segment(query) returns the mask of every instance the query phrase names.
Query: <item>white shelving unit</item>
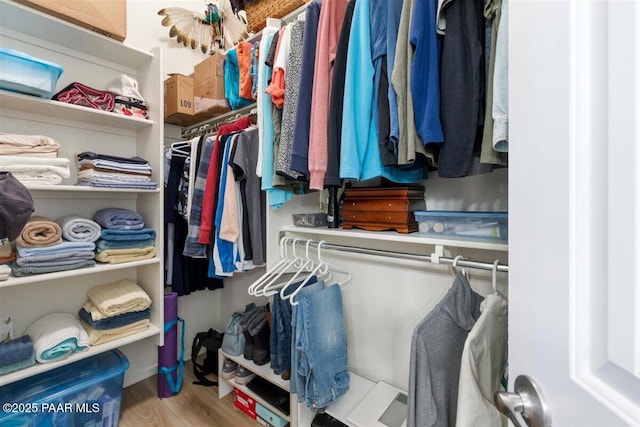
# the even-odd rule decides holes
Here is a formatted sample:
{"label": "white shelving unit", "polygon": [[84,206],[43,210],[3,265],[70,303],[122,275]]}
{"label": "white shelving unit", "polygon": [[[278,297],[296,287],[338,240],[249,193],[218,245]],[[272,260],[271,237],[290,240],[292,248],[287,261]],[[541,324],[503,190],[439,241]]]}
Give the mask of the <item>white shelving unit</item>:
{"label": "white shelving unit", "polygon": [[[55,219],[72,213],[91,218],[97,210],[108,207],[117,207],[135,210],[143,216],[146,226],[156,230],[157,259],[110,265],[98,264],[92,268],[15,278],[0,283],[0,312],[12,315],[14,322],[14,336],[21,336],[32,322],[49,313],[64,312],[76,315],[86,300],[86,293],[91,287],[124,279],[135,280],[152,298],[151,327],[143,332],[90,348],[87,352],[77,353],[64,360],[35,366],[0,376],[0,386],[106,351],[149,338],[155,345],[163,345],[163,311],[163,193],[160,189],[163,178],[162,148],[163,140],[163,95],[161,51],[145,52],[16,3],[11,1],[0,0],[0,47],[21,51],[38,58],[59,64],[64,71],[56,86],[56,91],[76,81],[98,89],[106,89],[109,82],[124,73],[135,78],[149,108],[150,118],[145,120],[0,90],[0,132],[23,134],[43,134],[55,139],[62,145],[58,156],[71,159],[71,177],[58,186],[36,185],[29,187],[35,202],[35,214]],[[139,156],[148,160],[153,168],[152,180],[160,184],[157,190],[91,188],[74,186],[77,181],[73,156],[82,150],[127,157]]]}
{"label": "white shelving unit", "polygon": [[219,349],[219,358],[218,377],[219,381],[218,392],[220,398],[232,392],[235,387],[240,390],[280,417],[290,422],[292,426],[296,426],[297,415],[297,402],[294,395],[290,395],[290,414],[286,414],[266,401],[246,386],[237,384],[233,378],[228,380],[222,378],[221,373],[224,360],[226,358],[230,359],[262,378],[270,382],[288,393],[290,389],[288,380],[284,380],[279,376],[274,374],[270,367],[269,363],[262,365],[257,365],[252,361],[246,359],[242,356],[233,356],[229,355],[223,351]]}

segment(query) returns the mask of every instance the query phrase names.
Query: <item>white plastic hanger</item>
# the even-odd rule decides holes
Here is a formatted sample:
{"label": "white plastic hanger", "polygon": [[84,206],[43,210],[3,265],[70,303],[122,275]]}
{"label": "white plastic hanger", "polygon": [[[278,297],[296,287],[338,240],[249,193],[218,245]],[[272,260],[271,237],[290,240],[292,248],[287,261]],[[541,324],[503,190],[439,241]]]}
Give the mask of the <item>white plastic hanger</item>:
{"label": "white plastic hanger", "polygon": [[276,287],[280,288],[279,287],[282,283],[273,285],[283,274],[289,270],[289,268],[294,267],[296,272],[304,264],[305,260],[302,256],[296,253],[296,247],[298,242],[303,239],[297,238],[293,240],[292,248],[293,258],[292,258],[278,271],[276,275],[269,279],[267,283],[260,289],[255,292],[255,296],[269,296],[274,294],[271,292],[268,294],[266,293]]}
{"label": "white plastic hanger", "polygon": [[467,268],[461,267],[459,271],[458,269],[458,261],[460,260],[464,260],[464,257],[461,255],[457,255],[454,259],[452,265],[454,269],[455,269],[457,273],[458,271],[467,278],[468,281],[469,277]]}
{"label": "white plastic hanger", "polygon": [[180,142],[175,142],[171,144],[171,155],[173,156],[182,157],[186,157],[190,156],[190,151],[186,151],[182,149],[191,146],[191,141],[178,141]]}
{"label": "white plastic hanger", "polygon": [[272,275],[278,272],[283,267],[291,260],[288,256],[286,248],[287,242],[292,239],[288,237],[283,237],[280,241],[279,248],[280,256],[280,260],[270,269],[257,279],[249,286],[248,291],[248,295],[256,296],[256,292],[261,285]]}
{"label": "white plastic hanger", "polygon": [[[327,271],[331,271],[344,274],[346,275],[346,278],[340,282],[335,283],[334,285],[341,286],[345,284],[351,280],[352,274],[350,271],[340,268],[329,263],[323,260],[321,256],[321,249],[322,245],[327,242],[321,241],[318,245],[318,257],[320,264],[324,264],[327,269]],[[295,297],[301,290],[306,283],[304,281],[289,297],[290,304],[294,306],[299,304],[299,302],[295,300]],[[312,273],[307,280],[314,275]]]}
{"label": "white plastic hanger", "polygon": [[305,253],[304,262],[300,265],[295,273],[287,282],[269,286],[268,289],[263,290],[263,295],[268,297],[275,294],[279,292],[283,295],[285,290],[294,283],[300,274],[304,271],[309,271],[313,269],[314,262],[309,253],[309,248],[312,241],[307,239],[305,246]]}
{"label": "white plastic hanger", "polygon": [[492,271],[492,287],[495,295],[498,295],[506,299],[506,296],[497,289],[497,271],[500,260],[496,259],[493,264]]}

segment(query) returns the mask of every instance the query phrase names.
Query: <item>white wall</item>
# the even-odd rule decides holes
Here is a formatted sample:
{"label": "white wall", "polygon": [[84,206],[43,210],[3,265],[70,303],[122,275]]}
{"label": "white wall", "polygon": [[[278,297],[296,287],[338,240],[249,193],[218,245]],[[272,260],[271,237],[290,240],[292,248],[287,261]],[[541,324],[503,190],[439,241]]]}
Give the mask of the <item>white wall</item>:
{"label": "white wall", "polygon": [[[156,13],[164,7],[180,7],[195,11],[203,12],[205,4],[202,0],[194,1],[190,0],[172,1],[148,0],[128,0],[127,5],[128,34],[125,43],[142,50],[147,50],[159,46],[163,51],[163,69],[165,74],[178,73],[188,75],[192,73],[194,65],[207,57],[199,49],[195,50],[185,47],[169,37],[169,28],[161,25],[162,17]],[[258,269],[252,273],[237,274],[233,279],[225,280],[225,288],[215,291],[203,290],[178,298],[179,316],[186,321],[186,336],[185,340],[186,350],[185,358],[189,359],[192,340],[197,332],[205,331],[212,327],[223,332],[228,316],[234,311],[242,309],[247,302],[254,299],[246,295],[246,289],[252,279],[262,273],[265,269]],[[126,374],[125,385],[129,385],[149,377],[157,372],[157,347],[149,342],[133,343],[122,349],[128,357],[131,365]],[[168,124],[165,128],[165,144],[180,138],[180,128]]]}

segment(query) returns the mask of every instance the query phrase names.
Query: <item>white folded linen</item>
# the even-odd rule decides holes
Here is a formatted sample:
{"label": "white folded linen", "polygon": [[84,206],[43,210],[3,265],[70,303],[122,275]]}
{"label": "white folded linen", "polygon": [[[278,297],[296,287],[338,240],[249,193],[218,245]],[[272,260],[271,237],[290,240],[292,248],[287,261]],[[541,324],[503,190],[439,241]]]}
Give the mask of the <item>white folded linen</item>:
{"label": "white folded linen", "polygon": [[61,145],[55,139],[41,135],[25,135],[4,133],[0,133],[0,155],[6,155],[19,156],[26,155],[36,157],[51,157],[56,158]]}
{"label": "white folded linen", "polygon": [[41,318],[30,325],[26,330],[26,334],[30,336],[34,346],[36,360],[41,363],[47,363],[59,360],[67,357],[74,352],[87,351],[90,345],[90,340],[85,330],[80,323],[79,319],[67,313],[52,313]]}

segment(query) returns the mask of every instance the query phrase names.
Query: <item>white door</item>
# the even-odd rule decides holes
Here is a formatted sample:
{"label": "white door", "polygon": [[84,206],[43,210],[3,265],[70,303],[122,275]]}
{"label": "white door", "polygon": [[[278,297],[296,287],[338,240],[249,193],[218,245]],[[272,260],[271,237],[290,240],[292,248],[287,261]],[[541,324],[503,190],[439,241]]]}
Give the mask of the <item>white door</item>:
{"label": "white door", "polygon": [[516,375],[527,374],[538,383],[550,404],[553,426],[583,427],[640,426],[640,2],[632,0],[565,0],[559,1],[511,0],[509,28],[510,98],[510,166],[509,170],[510,232],[510,275],[509,376],[511,391]]}

